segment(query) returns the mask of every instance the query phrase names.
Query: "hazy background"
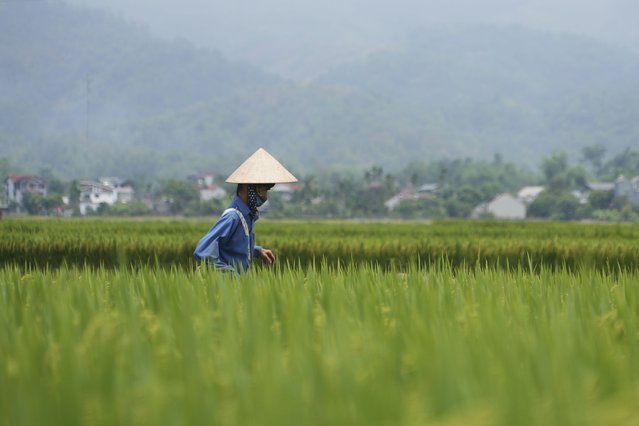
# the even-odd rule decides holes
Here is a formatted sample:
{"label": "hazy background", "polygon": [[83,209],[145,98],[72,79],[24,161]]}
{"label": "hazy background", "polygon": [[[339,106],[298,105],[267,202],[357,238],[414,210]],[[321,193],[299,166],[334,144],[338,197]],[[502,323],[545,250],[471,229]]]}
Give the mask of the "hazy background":
{"label": "hazy background", "polygon": [[362,0],[325,1],[285,0],[220,2],[199,0],[76,0],[70,1],[0,0],[0,155],[27,172],[47,167],[66,177],[92,177],[106,175],[147,178],[172,176],[181,177],[198,169],[226,173],[261,145],[297,171],[306,173],[324,169],[361,169],[379,165],[392,172],[413,161],[465,157],[485,159],[499,154],[505,159],[536,168],[543,156],[562,149],[575,159],[584,146],[602,144],[612,153],[639,146],[639,4],[628,0],[551,1],[519,2],[506,1]]}
{"label": "hazy background", "polygon": [[588,36],[634,49],[639,49],[639,3],[632,0],[549,0],[520,1],[504,0],[398,0],[394,1],[380,0],[240,0],[231,2],[212,0],[72,0],[77,3],[107,9],[145,25],[155,34],[170,38],[184,38],[202,46],[218,49],[230,58],[247,60],[266,69],[288,77],[304,79],[314,76],[344,61],[348,61],[384,46],[400,44],[415,30],[434,26],[476,23],[506,25],[518,25],[540,30]]}

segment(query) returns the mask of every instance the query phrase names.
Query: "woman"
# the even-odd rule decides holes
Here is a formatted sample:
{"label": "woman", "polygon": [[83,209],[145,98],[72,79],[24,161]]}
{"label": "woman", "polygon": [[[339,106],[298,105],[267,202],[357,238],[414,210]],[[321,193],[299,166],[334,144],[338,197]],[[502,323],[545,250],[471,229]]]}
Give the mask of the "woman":
{"label": "woman", "polygon": [[272,251],[255,244],[255,236],[253,230],[254,223],[260,217],[258,208],[268,200],[268,191],[277,183],[290,183],[297,182],[296,178],[268,153],[264,149],[260,148],[241,165],[227,178],[226,183],[238,183],[236,195],[230,204],[210,230],[198,243],[194,253],[195,259],[220,270],[237,273],[246,272],[256,257],[265,263],[270,265],[277,259]]}

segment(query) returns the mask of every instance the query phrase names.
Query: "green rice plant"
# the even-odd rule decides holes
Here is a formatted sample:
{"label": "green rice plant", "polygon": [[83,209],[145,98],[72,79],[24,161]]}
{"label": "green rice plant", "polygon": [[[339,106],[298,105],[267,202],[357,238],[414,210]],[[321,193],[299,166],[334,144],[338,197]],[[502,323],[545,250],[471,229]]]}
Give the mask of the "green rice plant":
{"label": "green rice plant", "polygon": [[206,269],[139,267],[61,267],[47,270],[8,266],[0,268],[0,425],[142,425],[223,424],[298,425],[421,425],[425,424],[582,425],[634,424],[639,416],[639,274],[635,271],[607,275],[594,268],[563,269],[531,268],[455,267],[442,260],[426,270],[413,263],[385,268],[373,263],[321,263],[306,269],[293,264],[256,270],[237,278]]}
{"label": "green rice plant", "polygon": [[[286,222],[260,221],[256,226],[259,244],[275,249],[281,259],[305,266],[326,264],[375,264],[387,269],[417,263],[426,266],[434,265],[444,259],[455,268],[486,266],[504,269],[515,269],[521,266],[532,267],[538,271],[542,268],[575,270],[585,265],[608,273],[639,270],[639,228],[635,225],[603,225],[566,223],[452,222],[418,223]],[[131,266],[193,267],[192,253],[197,242],[212,224],[195,221],[134,221],[133,220],[5,220],[0,223],[0,264],[45,267],[58,267],[64,264],[80,266],[105,267]]]}

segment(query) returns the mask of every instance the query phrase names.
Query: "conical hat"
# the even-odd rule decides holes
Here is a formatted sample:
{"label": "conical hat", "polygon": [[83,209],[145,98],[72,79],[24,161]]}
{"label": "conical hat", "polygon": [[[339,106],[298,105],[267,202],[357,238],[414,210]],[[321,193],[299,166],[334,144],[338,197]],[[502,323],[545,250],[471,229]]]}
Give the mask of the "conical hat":
{"label": "conical hat", "polygon": [[291,183],[299,181],[288,170],[264,149],[260,148],[252,155],[233,172],[226,180],[227,183],[262,184]]}

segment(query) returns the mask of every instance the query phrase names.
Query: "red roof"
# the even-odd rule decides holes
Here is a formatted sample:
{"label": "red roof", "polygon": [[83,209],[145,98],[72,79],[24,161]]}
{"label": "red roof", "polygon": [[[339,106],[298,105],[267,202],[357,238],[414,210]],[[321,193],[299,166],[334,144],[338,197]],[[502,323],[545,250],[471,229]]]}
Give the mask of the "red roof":
{"label": "red roof", "polygon": [[14,182],[19,182],[24,180],[28,180],[35,179],[42,180],[39,176],[35,175],[11,175],[7,177]]}

